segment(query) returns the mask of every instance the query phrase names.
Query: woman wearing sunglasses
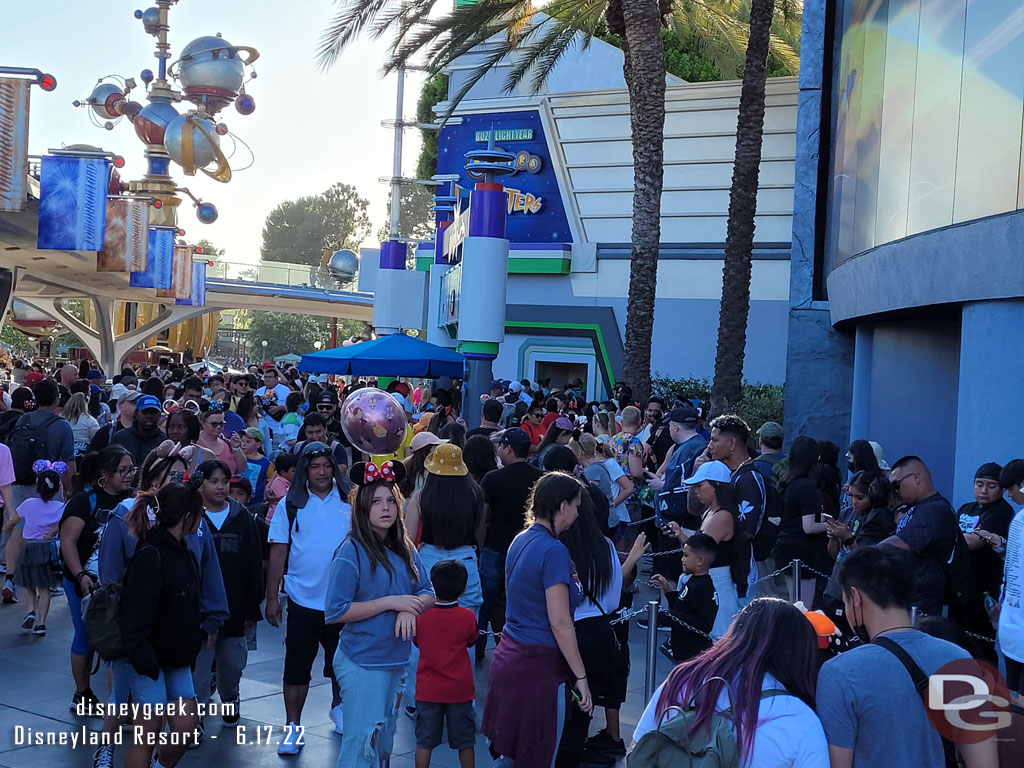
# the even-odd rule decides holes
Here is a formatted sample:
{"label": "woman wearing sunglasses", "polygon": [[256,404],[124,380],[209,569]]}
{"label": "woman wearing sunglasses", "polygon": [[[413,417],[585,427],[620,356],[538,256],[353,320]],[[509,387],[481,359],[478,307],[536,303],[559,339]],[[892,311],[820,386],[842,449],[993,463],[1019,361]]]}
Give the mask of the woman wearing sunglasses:
{"label": "woman wearing sunglasses", "polygon": [[209,408],[200,416],[201,425],[200,434],[195,444],[203,451],[201,461],[213,459],[221,461],[230,467],[235,475],[244,473],[247,464],[247,460],[241,448],[240,434],[236,433],[226,440],[223,436],[225,425],[225,408],[224,403],[210,403]]}

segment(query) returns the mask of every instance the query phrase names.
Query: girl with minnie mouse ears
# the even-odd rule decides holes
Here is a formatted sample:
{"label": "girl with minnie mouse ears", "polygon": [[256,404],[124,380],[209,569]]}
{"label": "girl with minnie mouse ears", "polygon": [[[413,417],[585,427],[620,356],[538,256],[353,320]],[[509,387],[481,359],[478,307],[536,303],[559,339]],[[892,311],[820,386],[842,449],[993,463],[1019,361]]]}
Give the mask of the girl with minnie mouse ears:
{"label": "girl with minnie mouse ears", "polygon": [[389,460],[379,465],[363,462],[355,464],[348,475],[355,486],[351,495],[351,532],[334,554],[330,569],[325,608],[326,622],[344,624],[332,665],[341,689],[344,728],[339,765],[376,768],[390,758],[406,666],[410,657],[417,616],[434,606],[434,596],[428,573],[405,530],[402,495],[396,484],[405,478],[404,464]]}

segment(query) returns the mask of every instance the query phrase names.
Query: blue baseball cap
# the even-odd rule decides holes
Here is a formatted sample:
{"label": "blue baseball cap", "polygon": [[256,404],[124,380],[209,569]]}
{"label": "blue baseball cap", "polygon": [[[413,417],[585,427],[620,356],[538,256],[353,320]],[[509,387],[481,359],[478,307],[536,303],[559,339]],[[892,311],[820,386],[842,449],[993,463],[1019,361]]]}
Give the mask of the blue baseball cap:
{"label": "blue baseball cap", "polygon": [[160,401],[154,395],[143,395],[136,400],[136,410],[141,411],[150,409],[163,410]]}

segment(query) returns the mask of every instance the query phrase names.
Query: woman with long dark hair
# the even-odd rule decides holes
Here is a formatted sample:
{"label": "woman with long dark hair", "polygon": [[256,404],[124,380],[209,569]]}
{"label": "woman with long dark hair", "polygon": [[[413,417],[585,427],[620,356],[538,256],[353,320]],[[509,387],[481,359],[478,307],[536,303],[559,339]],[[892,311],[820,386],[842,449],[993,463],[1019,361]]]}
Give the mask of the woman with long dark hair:
{"label": "woman with long dark hair", "polygon": [[481,730],[490,739],[492,753],[502,756],[494,765],[550,766],[557,752],[570,691],[575,689],[579,708],[589,714],[593,707],[586,669],[581,659],[572,616],[582,596],[567,548],[556,538],[575,523],[584,487],[572,475],[554,471],[538,479],[531,494],[527,518],[529,525],[511,544],[506,561],[507,607],[503,634],[491,664],[487,700]]}
{"label": "woman with long dark hair", "polygon": [[63,588],[68,600],[74,631],[71,647],[71,668],[76,688],[71,707],[96,705],[99,701],[91,690],[88,657],[90,647],[82,618],[81,599],[96,587],[98,567],[97,548],[112,511],[129,493],[136,469],[131,454],[121,445],[115,444],[85,455],[74,478],[76,491],[66,503],[60,526],[60,545],[64,561]]}
{"label": "woman with long dark hair", "polygon": [[568,417],[560,416],[549,426],[545,435],[538,448],[533,461],[538,467],[543,467],[546,454],[554,446],[568,446],[569,442],[576,436],[577,432],[575,424]]}
{"label": "woman with long dark hair", "polygon": [[849,446],[846,456],[849,471],[853,474],[864,471],[874,474],[881,474],[882,472],[871,444],[867,440],[859,439],[853,441]]}
{"label": "woman with long dark hair", "polygon": [[[819,569],[823,560],[827,558],[827,524],[822,516],[823,508],[816,484],[812,478],[812,473],[818,463],[819,449],[817,441],[807,436],[799,436],[794,440],[790,450],[788,467],[782,481],[784,492],[782,518],[776,543],[771,553],[777,568],[785,568],[797,559]],[[813,607],[816,580],[813,574],[801,574],[798,597],[808,609]],[[794,577],[791,570],[785,575],[792,594]]]}
{"label": "woman with long dark hair", "polygon": [[[731,470],[721,461],[709,461],[701,464],[690,478],[684,479],[684,484],[688,486],[704,508],[699,531],[712,537],[718,545],[717,553],[709,572],[717,593],[719,605],[711,635],[717,638],[724,636],[733,618],[739,609],[738,594],[733,572],[736,561],[735,531],[738,512],[736,499],[731,483]],[[677,523],[671,521],[666,528],[666,533],[678,539],[681,545],[689,538]]]}
{"label": "woman with long dark hair", "polygon": [[[568,550],[584,596],[573,614],[576,638],[595,706],[605,707],[606,727],[595,736],[594,744],[604,742],[605,750],[616,750],[618,755],[625,755],[625,745],[621,737],[619,713],[626,696],[629,671],[629,649],[620,644],[610,622],[619,607],[624,579],[632,579],[637,561],[646,548],[646,537],[642,533],[638,535],[626,560],[620,564],[619,555],[612,541],[604,536],[596,516],[596,507],[589,494],[583,493],[577,520],[558,537]],[[555,765],[560,768],[572,768],[579,765],[592,716],[574,706],[569,710]]]}
{"label": "woman with long dark hair", "polygon": [[148,738],[133,740],[126,757],[126,768],[149,768],[153,747],[147,741],[162,730],[164,718],[150,709],[169,703],[176,704],[175,713],[167,717],[169,732],[187,744],[196,730],[197,718],[191,668],[205,639],[201,624],[199,567],[185,540],[186,536],[196,532],[202,519],[202,502],[198,490],[202,475],[194,475],[188,482],[172,481],[153,494],[141,494],[127,517],[128,528],[140,542],[125,572],[119,610],[119,620],[125,656],[117,661],[125,669],[128,689],[134,701],[145,708],[135,724]]}
{"label": "woman with long dark hair", "polygon": [[469,474],[478,485],[486,473],[498,468],[494,445],[486,435],[474,435],[467,440],[463,452],[463,458],[469,471]]}
{"label": "woman with long dark hair", "polygon": [[396,485],[405,472],[401,462],[385,461],[380,467],[362,462],[353,465],[349,475],[355,486],[351,498],[351,530],[331,562],[325,612],[327,623],[344,624],[332,665],[342,692],[344,731],[338,762],[339,768],[376,768],[391,756],[405,668],[409,660],[417,616],[434,606],[434,597],[427,570],[406,531],[402,513],[403,498]]}
{"label": "woman with long dark hair", "polygon": [[648,742],[640,743],[645,734],[657,729],[661,722],[692,706],[695,714],[691,736],[698,738],[709,726],[714,716],[730,710],[739,751],[741,768],[821,768],[830,764],[825,732],[814,710],[819,661],[816,634],[810,623],[797,608],[778,598],[757,598],[738,614],[726,636],[705,652],[676,666],[651,698],[634,732],[635,747],[630,759],[643,766]]}
{"label": "woman with long dark hair", "polygon": [[438,436],[442,439],[460,448],[464,448],[466,440],[466,435],[467,431],[465,426],[457,422],[453,422],[447,424],[440,429]]}

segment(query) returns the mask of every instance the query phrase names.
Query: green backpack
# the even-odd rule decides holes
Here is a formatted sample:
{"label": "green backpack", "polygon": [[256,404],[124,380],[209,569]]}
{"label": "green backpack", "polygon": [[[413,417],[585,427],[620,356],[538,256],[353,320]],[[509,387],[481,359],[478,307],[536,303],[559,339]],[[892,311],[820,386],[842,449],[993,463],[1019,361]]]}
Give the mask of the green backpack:
{"label": "green backpack", "polygon": [[[693,727],[696,713],[691,701],[689,708],[670,707],[663,715],[657,728],[645,734],[629,754],[626,761],[628,768],[740,768],[740,753],[732,720],[731,709],[713,715],[708,727],[695,731]],[[780,689],[770,689],[762,691],[761,700],[790,693]],[[667,712],[675,712],[676,716],[666,720]]]}

